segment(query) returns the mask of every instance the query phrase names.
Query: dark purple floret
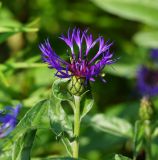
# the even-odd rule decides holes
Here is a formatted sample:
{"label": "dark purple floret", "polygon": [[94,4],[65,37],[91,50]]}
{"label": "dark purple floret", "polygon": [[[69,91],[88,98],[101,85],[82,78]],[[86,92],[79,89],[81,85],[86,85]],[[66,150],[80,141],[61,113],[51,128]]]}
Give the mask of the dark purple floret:
{"label": "dark purple floret", "polygon": [[8,135],[15,127],[17,123],[17,117],[19,113],[21,106],[20,104],[18,105],[14,108],[10,107],[7,106],[3,111],[0,111],[0,138],[2,138]]}
{"label": "dark purple floret", "polygon": [[[42,57],[43,61],[49,65],[49,68],[53,68],[57,70],[56,74],[54,74],[58,77],[63,78],[69,78],[73,76],[79,77],[81,78],[85,78],[86,80],[95,81],[95,77],[99,76],[100,73],[105,66],[111,64],[115,62],[112,58],[113,54],[110,53],[110,48],[112,44],[107,44],[109,43],[105,42],[103,37],[101,36],[94,40],[92,34],[88,34],[86,30],[82,31],[79,29],[74,28],[71,34],[69,29],[67,36],[62,35],[59,39],[63,40],[70,49],[70,60],[71,61],[67,62],[59,57],[52,48],[49,42],[49,40],[47,40],[42,45],[41,43],[39,47],[42,53]],[[93,58],[91,58],[90,51],[97,45],[99,46],[98,49]]]}
{"label": "dark purple floret", "polygon": [[154,96],[158,95],[158,70],[153,70],[143,66],[143,67],[140,68],[137,75],[137,85],[139,90],[141,94],[141,95],[146,96]]}

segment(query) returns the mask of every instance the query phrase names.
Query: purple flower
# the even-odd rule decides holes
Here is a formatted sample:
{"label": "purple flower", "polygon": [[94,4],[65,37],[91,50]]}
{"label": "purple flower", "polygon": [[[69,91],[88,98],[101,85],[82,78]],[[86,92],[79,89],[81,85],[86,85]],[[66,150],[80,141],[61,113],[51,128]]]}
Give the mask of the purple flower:
{"label": "purple flower", "polygon": [[2,111],[0,111],[0,138],[2,138],[8,135],[15,127],[17,123],[17,117],[21,107],[20,103],[19,105],[18,105],[14,108],[8,106],[4,108],[6,109]]}
{"label": "purple flower", "polygon": [[150,53],[150,57],[154,60],[158,60],[158,49],[152,49]]}
{"label": "purple flower", "polygon": [[[86,81],[95,81],[95,77],[99,76],[99,75],[103,68],[107,65],[109,65],[115,62],[112,58],[113,54],[110,53],[110,48],[112,44],[108,44],[108,42],[105,42],[103,37],[101,36],[94,40],[92,34],[88,34],[86,30],[82,31],[79,29],[74,28],[70,34],[70,30],[69,29],[67,36],[62,35],[59,39],[63,40],[70,49],[70,53],[71,53],[69,56],[71,61],[67,62],[59,57],[52,48],[49,42],[49,40],[47,40],[42,45],[41,43],[39,47],[42,53],[42,57],[43,61],[49,65],[49,68],[53,68],[57,70],[56,74],[54,74],[58,77],[63,78],[69,78],[73,76],[86,79]],[[90,51],[97,45],[99,45],[97,53],[94,49],[95,56],[90,55]]]}
{"label": "purple flower", "polygon": [[153,70],[148,68],[144,66],[143,66],[138,70],[137,79],[137,85],[139,90],[141,94],[141,95],[146,96],[153,96],[158,95],[158,70]]}

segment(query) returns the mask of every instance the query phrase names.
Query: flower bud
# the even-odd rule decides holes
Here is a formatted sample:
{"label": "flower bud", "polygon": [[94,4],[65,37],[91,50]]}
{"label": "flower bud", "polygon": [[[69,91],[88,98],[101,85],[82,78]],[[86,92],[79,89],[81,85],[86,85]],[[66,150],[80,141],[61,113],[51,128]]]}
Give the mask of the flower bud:
{"label": "flower bud", "polygon": [[85,80],[84,78],[80,78],[80,77],[73,76],[70,81],[68,85],[68,89],[71,94],[74,95],[79,96],[84,92],[85,92],[86,89]]}
{"label": "flower bud", "polygon": [[154,112],[152,104],[148,97],[143,97],[141,101],[139,112],[140,119],[143,120],[151,120],[153,116]]}

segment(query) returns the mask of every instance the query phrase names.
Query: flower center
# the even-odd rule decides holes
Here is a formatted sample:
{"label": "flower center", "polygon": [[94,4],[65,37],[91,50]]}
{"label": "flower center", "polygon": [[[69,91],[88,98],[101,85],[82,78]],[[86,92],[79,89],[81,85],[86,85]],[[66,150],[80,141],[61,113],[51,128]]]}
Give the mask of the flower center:
{"label": "flower center", "polygon": [[72,61],[69,67],[70,72],[74,73],[72,74],[78,77],[86,77],[87,74],[89,70],[89,66],[87,61],[85,60],[78,59],[77,61],[75,60]]}

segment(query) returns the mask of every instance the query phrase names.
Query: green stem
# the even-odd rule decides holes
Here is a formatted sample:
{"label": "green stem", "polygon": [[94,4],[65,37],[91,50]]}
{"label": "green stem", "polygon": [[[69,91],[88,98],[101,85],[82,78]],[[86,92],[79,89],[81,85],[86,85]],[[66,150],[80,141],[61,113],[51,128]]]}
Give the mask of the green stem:
{"label": "green stem", "polygon": [[78,158],[79,154],[79,140],[80,126],[80,96],[74,96],[75,105],[74,114],[74,135],[75,139],[73,143],[73,149],[72,147],[73,153],[73,158]]}
{"label": "green stem", "polygon": [[151,126],[150,121],[146,121],[145,124],[145,136],[146,142],[145,146],[146,154],[146,160],[152,160],[151,144],[151,131],[150,124]]}

